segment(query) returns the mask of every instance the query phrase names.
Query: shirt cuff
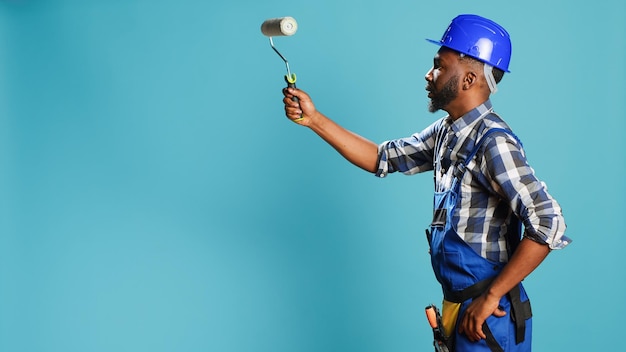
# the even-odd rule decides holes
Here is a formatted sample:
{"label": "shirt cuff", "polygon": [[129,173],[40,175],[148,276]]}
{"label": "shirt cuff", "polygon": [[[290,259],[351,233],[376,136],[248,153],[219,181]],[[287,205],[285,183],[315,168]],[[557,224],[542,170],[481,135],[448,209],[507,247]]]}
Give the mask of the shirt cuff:
{"label": "shirt cuff", "polygon": [[378,145],[378,156],[377,163],[378,167],[375,176],[380,178],[384,178],[390,172],[389,169],[389,164],[387,161],[387,154],[386,149],[385,151],[383,147],[386,143],[382,143]]}

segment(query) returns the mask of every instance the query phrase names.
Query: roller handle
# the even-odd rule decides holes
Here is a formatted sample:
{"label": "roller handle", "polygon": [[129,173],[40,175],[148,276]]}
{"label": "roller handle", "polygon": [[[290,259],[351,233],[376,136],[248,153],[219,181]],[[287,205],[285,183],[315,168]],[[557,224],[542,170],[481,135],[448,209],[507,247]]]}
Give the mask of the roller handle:
{"label": "roller handle", "polygon": [[[284,76],[288,88],[296,88],[296,77],[295,73],[292,73]],[[297,102],[299,102],[299,100],[296,96],[292,97],[292,101]]]}
{"label": "roller handle", "polygon": [[[287,83],[287,87],[290,88],[296,88],[296,76],[294,73],[290,73],[286,75],[285,76],[285,80]],[[293,101],[298,103],[299,105],[299,101],[298,97],[294,96],[290,99]],[[300,118],[296,120],[293,121],[296,121],[302,119],[302,115],[300,115]]]}

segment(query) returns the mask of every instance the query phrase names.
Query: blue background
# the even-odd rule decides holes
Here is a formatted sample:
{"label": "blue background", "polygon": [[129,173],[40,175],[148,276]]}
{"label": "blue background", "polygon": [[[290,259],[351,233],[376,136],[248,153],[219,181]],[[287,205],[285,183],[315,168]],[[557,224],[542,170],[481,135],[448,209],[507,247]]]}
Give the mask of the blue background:
{"label": "blue background", "polygon": [[314,134],[285,120],[281,99],[285,67],[258,28],[267,17],[294,16],[300,25],[296,36],[275,38],[276,47],[287,57],[301,87],[312,95],[318,108],[344,126],[376,142],[409,135],[443,115],[428,113],[424,76],[437,49],[423,38],[439,39],[452,18],[461,13],[477,13],[500,22],[512,34],[514,59],[492,103],[524,142],[530,162],[563,207],[573,245],[552,255],[525,281],[534,306],[534,346],[537,351],[614,349],[626,310],[622,238],[624,234],[625,110],[626,6],[623,1],[597,1],[449,2],[324,0],[312,1],[174,1],[0,0],[0,351],[430,351],[433,336],[422,311],[427,304],[440,302],[441,294],[430,268],[423,228],[430,222],[432,175],[394,175],[381,181],[346,162]]}

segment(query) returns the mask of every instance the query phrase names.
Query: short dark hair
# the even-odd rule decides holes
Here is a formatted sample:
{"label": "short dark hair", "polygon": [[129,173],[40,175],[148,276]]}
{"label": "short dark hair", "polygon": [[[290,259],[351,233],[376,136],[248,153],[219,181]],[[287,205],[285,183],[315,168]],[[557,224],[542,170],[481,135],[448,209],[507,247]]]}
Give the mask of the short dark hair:
{"label": "short dark hair", "polygon": [[497,83],[499,83],[502,79],[504,75],[505,72],[499,68],[493,67],[492,70],[493,75],[496,82]]}

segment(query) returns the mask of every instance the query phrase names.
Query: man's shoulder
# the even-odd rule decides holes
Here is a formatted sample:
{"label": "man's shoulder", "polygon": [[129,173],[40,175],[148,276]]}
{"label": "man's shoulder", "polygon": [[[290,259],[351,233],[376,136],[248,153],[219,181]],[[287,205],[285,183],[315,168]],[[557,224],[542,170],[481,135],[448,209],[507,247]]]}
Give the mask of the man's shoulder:
{"label": "man's shoulder", "polygon": [[510,126],[507,123],[500,115],[494,112],[491,112],[485,116],[481,122],[482,128],[486,130],[494,128],[501,128],[509,130],[511,130]]}
{"label": "man's shoulder", "polygon": [[[501,136],[508,135],[515,139],[517,138],[514,134],[511,128],[504,119],[500,118],[502,117],[493,111],[485,116],[482,120],[473,127],[474,139],[478,140],[484,135],[489,133],[493,136]],[[494,129],[499,131],[494,133],[489,131]]]}

